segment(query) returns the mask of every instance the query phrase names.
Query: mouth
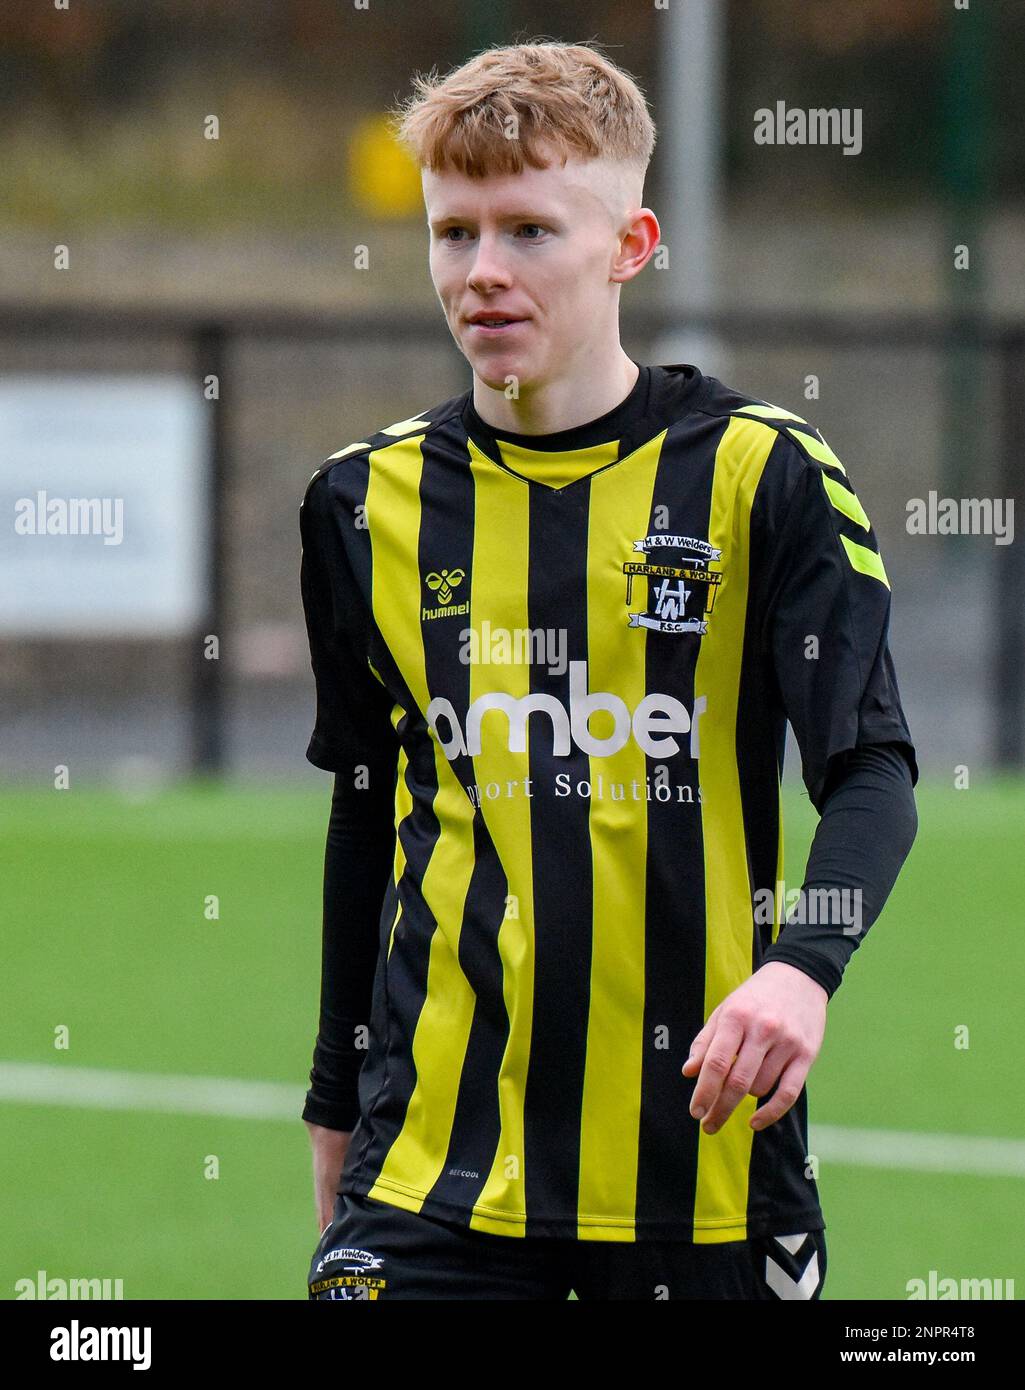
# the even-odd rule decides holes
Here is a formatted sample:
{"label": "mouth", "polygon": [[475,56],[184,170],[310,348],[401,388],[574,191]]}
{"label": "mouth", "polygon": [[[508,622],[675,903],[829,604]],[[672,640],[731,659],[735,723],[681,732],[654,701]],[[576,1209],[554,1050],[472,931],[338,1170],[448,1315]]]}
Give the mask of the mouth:
{"label": "mouth", "polygon": [[499,337],[509,333],[527,320],[508,318],[497,316],[468,321],[468,327],[479,336],[487,338]]}

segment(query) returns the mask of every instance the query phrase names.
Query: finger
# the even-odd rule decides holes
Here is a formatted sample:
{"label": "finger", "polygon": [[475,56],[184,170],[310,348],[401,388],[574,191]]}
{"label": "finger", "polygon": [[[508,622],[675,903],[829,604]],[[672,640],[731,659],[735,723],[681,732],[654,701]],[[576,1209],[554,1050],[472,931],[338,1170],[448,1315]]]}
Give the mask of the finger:
{"label": "finger", "polygon": [[682,1070],[684,1075],[694,1075],[701,1063],[716,1029],[717,1019],[721,1008],[720,1004],[712,1013],[704,1026],[695,1037],[691,1044],[688,1057],[683,1065]]}
{"label": "finger", "polygon": [[743,1044],[715,1102],[710,1108],[701,1126],[709,1134],[715,1133],[728,1119],[742,1098],[750,1092],[751,1086],[763,1063],[766,1044],[748,1037]]}
{"label": "finger", "polygon": [[756,1110],[751,1119],[752,1128],[763,1129],[780,1119],[798,1099],[811,1065],[811,1057],[802,1052],[794,1056],[783,1072],[778,1086],[771,1099],[763,1106]]}
{"label": "finger", "polygon": [[790,1043],[776,1043],[768,1051],[749,1089],[749,1094],[759,1097],[766,1095],[773,1088],[787,1064],[794,1055],[794,1046]]}
{"label": "finger", "polygon": [[743,1039],[743,1029],[737,1020],[724,1015],[718,1022],[715,1034],[703,1059],[690,1105],[690,1113],[694,1117],[701,1120],[715,1102],[728,1075]]}

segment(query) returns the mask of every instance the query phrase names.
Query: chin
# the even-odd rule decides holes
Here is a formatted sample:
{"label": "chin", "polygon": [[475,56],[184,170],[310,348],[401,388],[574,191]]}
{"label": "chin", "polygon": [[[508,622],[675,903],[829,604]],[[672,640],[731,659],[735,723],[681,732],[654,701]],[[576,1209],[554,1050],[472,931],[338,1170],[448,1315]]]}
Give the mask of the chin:
{"label": "chin", "polygon": [[478,378],[491,389],[505,392],[509,384],[508,378],[515,377],[521,388],[536,378],[537,373],[535,364],[520,354],[478,353],[467,358]]}
{"label": "chin", "polygon": [[514,376],[521,380],[520,375],[513,366],[506,370],[497,369],[493,362],[484,362],[472,361],[471,365],[476,376],[487,386],[491,389],[504,392],[508,385],[508,377]]}

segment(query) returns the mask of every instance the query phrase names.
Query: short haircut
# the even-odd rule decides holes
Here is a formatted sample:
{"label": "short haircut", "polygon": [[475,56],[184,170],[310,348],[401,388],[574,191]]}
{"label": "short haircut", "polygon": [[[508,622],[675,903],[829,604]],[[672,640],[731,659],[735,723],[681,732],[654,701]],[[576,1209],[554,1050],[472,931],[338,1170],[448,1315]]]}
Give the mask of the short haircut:
{"label": "short haircut", "polygon": [[435,72],[413,77],[414,95],[391,111],[397,137],[411,152],[419,167],[438,173],[450,168],[472,178],[521,173],[527,163],[537,169],[548,167],[551,149],[567,158],[606,159],[630,166],[642,186],[657,135],[644,95],[635,80],[589,43],[574,44],[544,41],[488,48],[442,78]]}

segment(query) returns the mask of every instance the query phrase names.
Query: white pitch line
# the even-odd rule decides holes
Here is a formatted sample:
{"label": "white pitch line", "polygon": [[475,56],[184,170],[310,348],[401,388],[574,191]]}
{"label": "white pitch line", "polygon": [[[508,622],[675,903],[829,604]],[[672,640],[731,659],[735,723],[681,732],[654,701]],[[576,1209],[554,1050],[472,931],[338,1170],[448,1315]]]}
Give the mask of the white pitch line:
{"label": "white pitch line", "polygon": [[809,1145],[811,1152],[820,1158],[834,1163],[892,1169],[970,1174],[980,1176],[1025,1177],[1025,1141],[1005,1138],[910,1131],[879,1130],[809,1125]]}
{"label": "white pitch line", "polygon": [[[305,1093],[304,1086],[233,1078],[141,1073],[22,1062],[1,1062],[0,1067],[0,1102],[237,1118],[298,1123]],[[1025,1140],[980,1136],[811,1125],[809,1137],[810,1152],[824,1162],[861,1167],[968,1174],[978,1176],[1025,1177]]]}
{"label": "white pitch line", "polygon": [[298,1121],[306,1091],[299,1085],[229,1078],[142,1073],[4,1061],[0,1065],[0,1101],[31,1104],[60,1105],[106,1110],[141,1110],[183,1115],[212,1115],[229,1118]]}

